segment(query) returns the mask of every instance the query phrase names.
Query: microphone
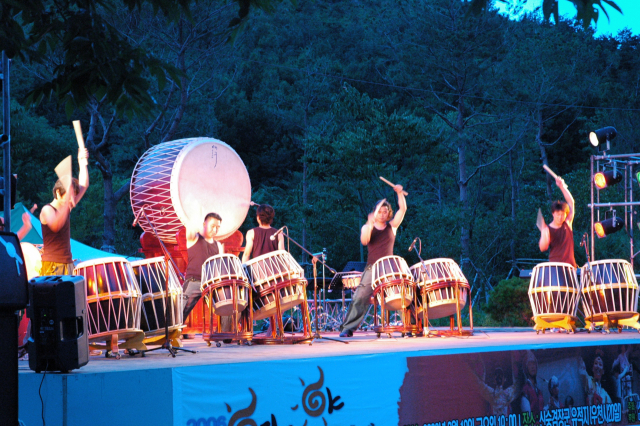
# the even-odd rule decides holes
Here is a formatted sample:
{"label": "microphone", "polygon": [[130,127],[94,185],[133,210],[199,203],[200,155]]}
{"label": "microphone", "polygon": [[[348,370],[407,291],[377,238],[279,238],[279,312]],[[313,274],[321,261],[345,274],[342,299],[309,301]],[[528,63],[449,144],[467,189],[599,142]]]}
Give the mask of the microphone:
{"label": "microphone", "polygon": [[282,233],[286,226],[281,227],[283,228],[278,229],[276,233],[273,234],[270,238],[271,241],[275,241],[276,237],[281,233]]}
{"label": "microphone", "polygon": [[132,227],[135,227],[138,223],[140,217],[146,206],[147,205],[143,205],[140,209],[136,215],[134,220],[132,224]]}
{"label": "microphone", "polygon": [[415,247],[415,245],[417,241],[419,238],[420,237],[415,237],[408,249],[409,252],[413,250]]}

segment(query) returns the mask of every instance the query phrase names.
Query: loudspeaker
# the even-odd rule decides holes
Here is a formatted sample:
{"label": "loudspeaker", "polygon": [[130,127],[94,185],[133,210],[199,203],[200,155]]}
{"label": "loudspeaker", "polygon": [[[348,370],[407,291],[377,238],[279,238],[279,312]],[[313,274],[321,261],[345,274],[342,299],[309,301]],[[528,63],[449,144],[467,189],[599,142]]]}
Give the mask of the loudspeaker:
{"label": "loudspeaker", "polygon": [[27,306],[28,299],[27,284],[27,273],[24,258],[18,237],[14,234],[9,232],[0,232],[0,309],[16,310],[23,309]]}
{"label": "loudspeaker", "polygon": [[87,327],[87,303],[84,276],[44,276],[32,279],[29,283],[29,304],[27,308],[27,314],[31,321],[31,337],[28,344],[29,360],[29,368],[37,372],[44,371],[59,371],[66,372],[86,365],[89,360],[89,353]]}

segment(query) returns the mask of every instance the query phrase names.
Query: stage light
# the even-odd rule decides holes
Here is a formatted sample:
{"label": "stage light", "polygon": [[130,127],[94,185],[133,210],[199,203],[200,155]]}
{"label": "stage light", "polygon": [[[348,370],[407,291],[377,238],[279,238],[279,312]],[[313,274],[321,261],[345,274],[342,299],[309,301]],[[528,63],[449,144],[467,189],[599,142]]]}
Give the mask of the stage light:
{"label": "stage light", "polygon": [[616,232],[624,228],[624,221],[618,217],[614,217],[609,219],[594,223],[594,230],[596,234],[599,238],[603,238],[606,236]]}
{"label": "stage light", "polygon": [[622,180],[622,175],[615,171],[611,170],[609,171],[599,172],[594,175],[594,182],[598,189],[603,189],[607,187],[612,186],[618,183]]}
{"label": "stage light", "polygon": [[595,147],[606,142],[607,146],[606,145],[606,150],[610,149],[610,141],[616,137],[617,133],[616,129],[613,127],[604,127],[606,128],[599,129],[595,131],[590,132],[589,137],[590,143]]}

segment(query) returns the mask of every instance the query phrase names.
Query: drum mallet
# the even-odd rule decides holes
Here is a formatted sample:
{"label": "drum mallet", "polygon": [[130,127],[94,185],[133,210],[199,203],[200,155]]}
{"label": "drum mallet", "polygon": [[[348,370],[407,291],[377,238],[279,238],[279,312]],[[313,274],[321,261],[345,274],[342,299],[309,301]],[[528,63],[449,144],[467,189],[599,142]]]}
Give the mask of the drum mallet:
{"label": "drum mallet", "polygon": [[[395,187],[395,184],[393,183],[381,176],[378,177],[384,182],[388,184],[389,186],[394,187]],[[409,193],[403,190],[402,192],[405,197]]]}

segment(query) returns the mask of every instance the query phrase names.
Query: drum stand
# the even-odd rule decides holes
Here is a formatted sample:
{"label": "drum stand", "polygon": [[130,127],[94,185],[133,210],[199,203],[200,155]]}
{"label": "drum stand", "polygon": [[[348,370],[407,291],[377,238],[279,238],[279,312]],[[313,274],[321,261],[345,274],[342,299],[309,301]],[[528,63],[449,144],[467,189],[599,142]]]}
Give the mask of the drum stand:
{"label": "drum stand", "polygon": [[[232,316],[232,329],[228,332],[223,332],[221,328],[221,316],[217,315],[217,324],[214,331],[213,320],[215,313],[212,294],[210,297],[208,307],[209,311],[207,316],[207,306],[203,302],[203,318],[204,322],[202,335],[208,346],[211,346],[211,340],[216,341],[216,346],[221,347],[220,341],[228,339],[233,341],[237,341],[239,345],[246,341],[248,345],[252,345],[253,329],[252,288],[248,282],[233,279],[220,282],[209,286],[205,291],[210,294],[220,288],[231,286],[233,311]],[[243,286],[248,294],[248,304],[242,312],[238,312],[238,289]],[[242,331],[239,330],[238,323],[241,322]],[[207,334],[207,325],[210,327]],[[203,294],[204,298],[208,294]]]}
{"label": "drum stand", "polygon": [[[373,293],[374,307],[374,312],[377,312],[378,299],[380,300],[381,314],[381,318],[380,325],[378,325],[378,318],[375,314],[374,321],[373,331],[377,333],[377,337],[380,337],[381,333],[386,333],[391,337],[391,332],[401,332],[403,338],[406,333],[418,334],[419,330],[417,312],[413,310],[413,317],[416,324],[412,326],[411,321],[412,313],[408,306],[405,305],[405,293],[408,287],[414,287],[415,294],[415,283],[402,279],[385,282],[377,286]],[[396,285],[401,286],[401,301],[402,299],[401,313],[402,325],[391,325],[389,322],[389,312],[385,306],[385,290]]]}
{"label": "drum stand", "polygon": [[[314,305],[316,310],[315,321],[315,333],[311,336],[307,338],[295,343],[309,342],[309,345],[312,345],[314,341],[319,340],[327,340],[339,342],[348,344],[348,342],[339,339],[322,337],[319,332],[318,317],[317,280],[317,272],[316,263],[319,262],[328,268],[331,273],[336,274],[335,270],[327,265],[323,260],[318,259],[317,262],[313,262],[314,288]],[[287,233],[283,233],[288,240],[292,242],[296,245],[302,250],[313,258],[315,258],[313,254],[299,244],[292,238]],[[306,290],[305,292],[305,305],[309,306],[306,301]],[[308,313],[306,317],[308,320]]]}
{"label": "drum stand", "polygon": [[[455,282],[456,310],[456,317],[458,326],[456,331],[454,327],[454,315],[450,316],[450,330],[439,330],[429,331],[428,313],[428,298],[427,293],[428,289],[425,285],[420,286],[422,301],[422,311],[423,333],[424,337],[437,336],[473,336],[473,323],[472,304],[471,291],[470,287],[468,296],[469,302],[470,330],[464,330],[462,326],[461,310],[459,296],[460,286],[460,282]],[[421,268],[425,269],[424,261],[421,257],[421,240],[420,243],[420,249],[416,253],[420,261]]]}
{"label": "drum stand", "polygon": [[[141,356],[145,357],[147,352],[150,352],[162,349],[168,350],[171,356],[175,358],[178,351],[182,351],[194,354],[198,352],[180,347],[181,344],[175,335],[170,335],[168,322],[169,314],[169,306],[171,300],[169,294],[169,262],[173,262],[172,258],[163,242],[159,237],[156,228],[147,217],[145,210],[145,206],[142,207],[138,213],[134,225],[136,224],[140,216],[144,216],[147,223],[153,231],[155,236],[160,244],[162,250],[164,254],[165,262],[165,284],[164,288],[165,294],[165,332],[162,345],[155,348],[141,351]],[[173,346],[172,341],[177,341],[179,345]],[[180,273],[178,268],[174,265],[176,272]]]}

